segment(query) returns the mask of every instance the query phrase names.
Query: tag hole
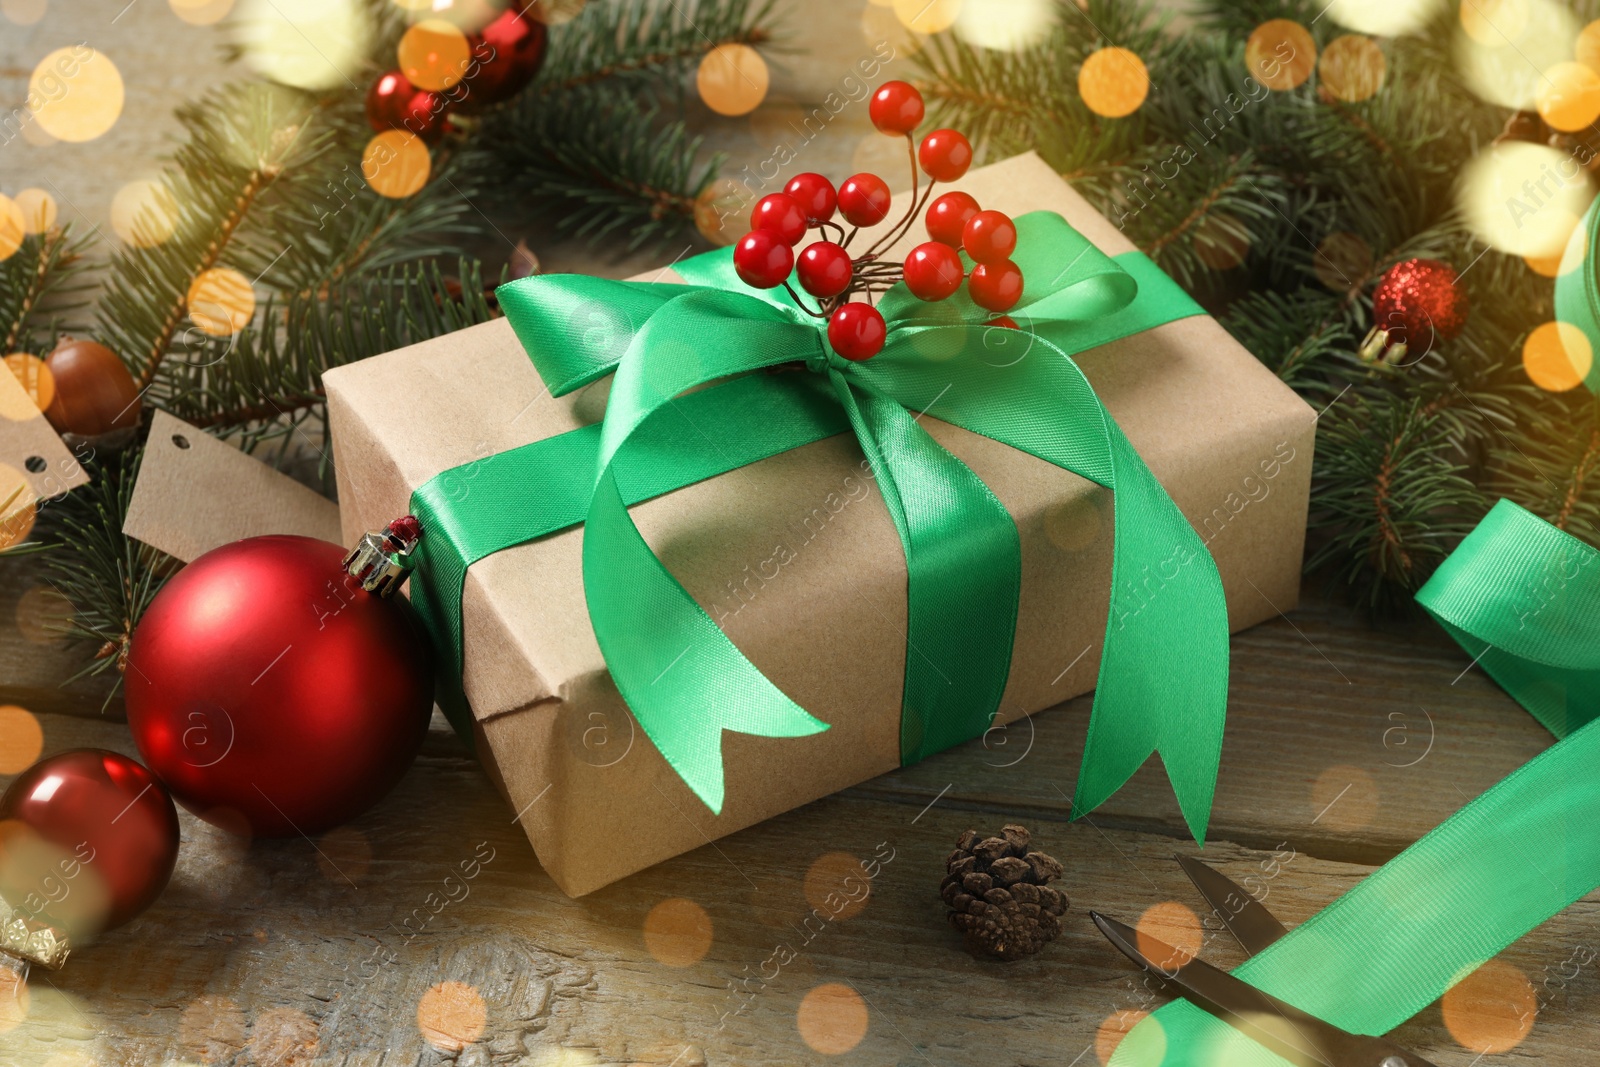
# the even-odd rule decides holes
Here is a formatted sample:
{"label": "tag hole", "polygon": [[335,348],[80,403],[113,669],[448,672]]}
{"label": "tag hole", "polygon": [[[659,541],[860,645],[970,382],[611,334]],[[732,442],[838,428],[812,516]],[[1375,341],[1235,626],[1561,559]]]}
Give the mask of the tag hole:
{"label": "tag hole", "polygon": [[43,457],[35,455],[27,458],[24,463],[25,467],[29,472],[37,474],[45,471],[48,467],[48,463]]}
{"label": "tag hole", "polygon": [[174,434],[171,439],[173,444],[178,448],[182,450],[186,450],[190,449],[191,445],[188,439],[184,436],[180,434]]}

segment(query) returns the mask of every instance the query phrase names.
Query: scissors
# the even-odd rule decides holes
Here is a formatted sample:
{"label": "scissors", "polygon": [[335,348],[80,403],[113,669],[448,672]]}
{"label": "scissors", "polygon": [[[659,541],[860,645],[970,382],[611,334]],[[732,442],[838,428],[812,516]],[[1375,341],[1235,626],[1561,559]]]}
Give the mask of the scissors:
{"label": "scissors", "polygon": [[[1185,959],[1189,954],[1098,913],[1090,912],[1093,921],[1116,948],[1174,991],[1282,1057],[1305,1067],[1436,1067],[1411,1051],[1382,1038],[1352,1034],[1278,999],[1195,957],[1174,968],[1160,966],[1145,953],[1156,953],[1169,962]],[[1223,874],[1197,860],[1178,856],[1177,862],[1247,954],[1255,956],[1285,935],[1288,930],[1254,897]]]}

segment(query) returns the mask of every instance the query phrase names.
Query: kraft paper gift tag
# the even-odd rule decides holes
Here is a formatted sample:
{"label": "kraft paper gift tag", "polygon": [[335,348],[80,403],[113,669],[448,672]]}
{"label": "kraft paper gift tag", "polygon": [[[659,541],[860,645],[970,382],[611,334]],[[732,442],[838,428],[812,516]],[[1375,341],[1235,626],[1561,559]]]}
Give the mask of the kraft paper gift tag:
{"label": "kraft paper gift tag", "polygon": [[59,437],[35,404],[28,392],[10,371],[0,366],[0,528],[0,546],[23,540],[32,525],[36,502],[56,497],[90,481],[80,461]]}

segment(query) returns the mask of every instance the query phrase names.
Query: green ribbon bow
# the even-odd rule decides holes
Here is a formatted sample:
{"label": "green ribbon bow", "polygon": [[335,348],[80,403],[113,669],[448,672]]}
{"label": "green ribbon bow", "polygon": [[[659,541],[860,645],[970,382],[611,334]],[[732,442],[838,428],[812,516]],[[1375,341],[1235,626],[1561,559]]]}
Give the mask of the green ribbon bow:
{"label": "green ribbon bow", "polygon": [[[1382,1035],[1427,1006],[1477,966],[1600,885],[1600,722],[1600,608],[1600,553],[1512,503],[1502,499],[1417,594],[1420,602],[1504,688],[1562,741],[1504,779],[1318,914],[1232,973],[1263,990],[1356,1034]],[[1236,1067],[1281,1067],[1288,1062],[1195,1005],[1174,1001],[1132,1030],[1112,1058],[1112,1067],[1200,1067],[1223,1063]]]}
{"label": "green ribbon bow", "polygon": [[[778,291],[754,291],[737,279],[728,248],[675,265],[689,285],[624,282],[572,275],[529,278],[498,289],[500,304],[551,392],[557,396],[613,374],[605,421],[446,471],[417,490],[411,505],[427,529],[411,594],[441,649],[447,687],[460,675],[460,593],[467,566],[489,554],[583,522],[583,565],[590,620],[614,681],[643,730],[685,782],[716,813],[723,804],[722,731],[773,737],[805,736],[828,728],[764,677],[657,559],[629,517],[628,505],[849,429],[856,435],[904,547],[909,574],[901,748],[906,763],[982,733],[991,725],[1008,678],[1021,578],[1019,536],[1009,513],[972,470],[937,443],[918,422],[926,414],[1018,448],[1115,491],[1113,585],[1164,566],[1161,590],[1137,611],[1111,612],[1075,807],[1091,811],[1159,751],[1195,837],[1203,837],[1215,785],[1226,702],[1228,621],[1220,578],[1204,545],[1107,413],[1070,355],[1202,311],[1142,254],[1107,257],[1057,215],[1039,212],[1017,219],[1025,293],[1012,315],[1031,324],[1028,332],[999,327],[964,294],[932,306],[896,286],[878,305],[889,327],[884,351],[866,363],[849,363],[828,350],[823,324]],[[446,689],[444,702],[462,731],[471,731],[460,694]],[[813,374],[755,373],[799,362]]]}
{"label": "green ribbon bow", "polygon": [[1600,395],[1600,267],[1595,259],[1600,253],[1600,197],[1592,201],[1581,224],[1574,229],[1562,259],[1554,286],[1554,308],[1556,321],[1578,327],[1589,343],[1589,358],[1584,383],[1590,392]]}

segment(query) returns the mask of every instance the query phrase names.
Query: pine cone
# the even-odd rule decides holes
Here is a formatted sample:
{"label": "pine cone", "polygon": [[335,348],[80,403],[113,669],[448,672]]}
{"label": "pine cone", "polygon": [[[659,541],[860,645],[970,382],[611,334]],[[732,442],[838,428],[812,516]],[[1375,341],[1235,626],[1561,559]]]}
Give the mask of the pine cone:
{"label": "pine cone", "polygon": [[981,838],[975,830],[965,831],[947,861],[947,874],[941,885],[941,895],[950,908],[948,919],[963,935],[969,947],[1008,962],[1032,955],[1060,934],[1059,918],[1070,904],[1065,893],[1048,885],[1063,873],[1063,865],[1043,852],[1030,850],[1030,834],[1022,825],[1006,825],[998,837]]}

